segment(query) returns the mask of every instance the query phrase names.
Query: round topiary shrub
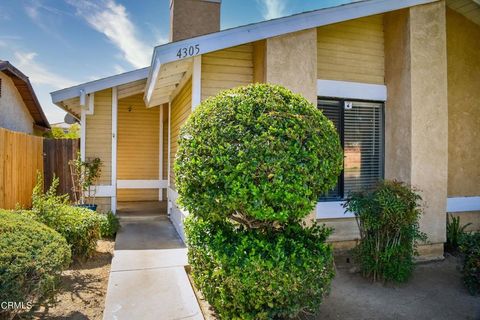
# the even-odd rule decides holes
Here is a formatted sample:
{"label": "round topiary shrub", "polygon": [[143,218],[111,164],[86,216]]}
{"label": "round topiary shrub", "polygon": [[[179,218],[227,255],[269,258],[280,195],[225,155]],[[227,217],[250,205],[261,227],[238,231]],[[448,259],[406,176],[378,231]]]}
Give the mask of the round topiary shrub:
{"label": "round topiary shrub", "polygon": [[212,305],[220,319],[238,319],[251,320],[291,318],[306,312],[313,313],[317,310],[324,296],[329,290],[331,281],[334,275],[332,247],[325,241],[331,230],[318,226],[304,228],[298,223],[289,224],[279,229],[262,230],[258,229],[249,229],[242,225],[235,226],[227,222],[215,222],[203,220],[190,215],[186,221],[189,262],[192,266],[192,276],[195,283],[200,289],[208,302]]}
{"label": "round topiary shrub", "polygon": [[[4,315],[9,319],[16,313],[35,306],[48,301],[54,297],[60,274],[65,267],[70,263],[71,258],[70,249],[65,239],[55,231],[43,224],[26,217],[10,211],[0,210],[0,302],[5,302],[0,311],[0,319]],[[17,304],[26,309],[21,310],[8,307],[8,302]]]}
{"label": "round topiary shrub", "polygon": [[274,221],[282,223],[304,217],[311,212],[319,196],[333,187],[342,168],[342,153],[339,139],[333,124],[314,106],[304,98],[282,87],[264,84],[255,84],[222,92],[215,97],[206,100],[193,112],[181,130],[175,168],[176,186],[180,196],[180,202],[189,212],[201,217],[218,220],[229,217],[250,225],[254,221]]}

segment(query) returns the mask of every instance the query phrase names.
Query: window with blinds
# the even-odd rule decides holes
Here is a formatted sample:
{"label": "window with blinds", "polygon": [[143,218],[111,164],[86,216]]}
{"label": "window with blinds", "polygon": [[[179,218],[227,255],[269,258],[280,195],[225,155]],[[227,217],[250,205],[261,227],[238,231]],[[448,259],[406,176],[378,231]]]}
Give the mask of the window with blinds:
{"label": "window with blinds", "polygon": [[340,200],[346,197],[351,193],[371,189],[379,180],[383,178],[384,158],[384,131],[383,127],[384,123],[383,103],[373,102],[348,101],[347,108],[344,100],[318,99],[318,108],[323,111],[324,115],[333,122],[338,132],[344,151],[344,169],[338,180],[337,186],[325,195],[321,197],[321,201]]}

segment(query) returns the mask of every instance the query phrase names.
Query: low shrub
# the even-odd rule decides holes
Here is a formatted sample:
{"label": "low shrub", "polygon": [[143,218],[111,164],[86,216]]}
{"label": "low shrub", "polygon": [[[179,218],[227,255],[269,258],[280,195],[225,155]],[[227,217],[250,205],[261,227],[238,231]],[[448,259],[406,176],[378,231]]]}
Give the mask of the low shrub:
{"label": "low shrub", "polygon": [[480,231],[475,233],[466,233],[461,237],[460,241],[460,250],[464,255],[464,263],[462,272],[464,284],[472,295],[480,294]]}
{"label": "low shrub", "polygon": [[56,189],[58,185],[58,178],[54,178],[50,187],[44,194],[42,179],[37,179],[32,198],[32,208],[31,212],[22,211],[24,215],[33,215],[36,220],[45,224],[60,233],[67,241],[71,247],[72,255],[76,258],[88,258],[95,251],[97,240],[101,237],[100,228],[102,220],[99,214],[89,209],[78,207],[68,205],[68,195],[56,196]]}
{"label": "low shrub", "polygon": [[447,235],[447,240],[445,244],[445,248],[447,252],[453,253],[457,253],[459,248],[460,239],[462,238],[465,233],[466,228],[472,224],[470,223],[463,225],[460,224],[460,217],[456,217],[448,213],[447,218],[447,223],[446,227]]}
{"label": "low shrub", "polygon": [[235,226],[227,222],[209,222],[189,215],[185,223],[189,249],[189,261],[192,267],[192,276],[195,282],[221,319],[273,319],[279,317],[293,317],[304,313],[317,311],[323,298],[329,291],[331,281],[334,275],[332,247],[324,241],[332,231],[322,226],[315,226],[304,228],[298,222],[284,226],[282,230],[269,230],[249,229],[242,226]]}
{"label": "low shrub", "polygon": [[119,220],[117,216],[110,211],[105,214],[100,214],[101,219],[100,230],[100,231],[102,238],[113,238],[116,234],[120,226]]}
{"label": "low shrub", "polygon": [[355,213],[360,232],[360,241],[355,250],[362,271],[365,276],[372,277],[374,281],[381,279],[402,282],[407,280],[413,271],[414,263],[414,257],[417,253],[416,248],[419,241],[426,240],[426,236],[419,229],[419,221],[422,211],[419,205],[421,198],[417,193],[403,183],[395,181],[383,181],[371,192],[356,193],[351,195],[345,205],[347,210]]}
{"label": "low shrub", "polygon": [[13,318],[16,312],[20,311],[24,312],[41,304],[51,302],[55,293],[61,271],[70,263],[71,256],[70,249],[66,241],[60,234],[43,224],[29,218],[10,211],[0,210],[0,302],[10,302],[23,303],[27,310],[10,310],[0,309],[0,318]]}

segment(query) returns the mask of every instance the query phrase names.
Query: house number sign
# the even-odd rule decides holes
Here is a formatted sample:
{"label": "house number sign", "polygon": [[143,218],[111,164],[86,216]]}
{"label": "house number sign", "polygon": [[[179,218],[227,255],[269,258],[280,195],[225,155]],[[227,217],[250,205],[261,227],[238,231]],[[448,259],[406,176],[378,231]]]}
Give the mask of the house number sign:
{"label": "house number sign", "polygon": [[200,50],[200,45],[198,44],[180,48],[177,53],[176,56],[180,59],[187,57],[190,57],[199,54]]}

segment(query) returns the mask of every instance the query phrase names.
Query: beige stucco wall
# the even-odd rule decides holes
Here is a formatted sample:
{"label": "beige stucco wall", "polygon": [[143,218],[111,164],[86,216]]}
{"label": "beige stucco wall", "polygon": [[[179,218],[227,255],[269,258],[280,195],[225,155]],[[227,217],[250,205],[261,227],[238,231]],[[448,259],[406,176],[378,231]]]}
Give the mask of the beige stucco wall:
{"label": "beige stucco wall", "polygon": [[0,127],[15,131],[23,132],[31,134],[34,134],[34,121],[29,112],[13,82],[10,78],[2,72],[0,72],[1,87],[0,106]]}
{"label": "beige stucco wall", "polygon": [[317,97],[316,83],[317,81],[317,45],[316,41],[317,37],[316,29],[311,29],[267,39],[266,44],[266,54],[265,59],[266,63],[265,78],[266,82],[284,86],[296,93],[302,94],[306,98],[316,105]]}
{"label": "beige stucco wall", "polygon": [[428,236],[428,242],[434,250],[424,249],[425,254],[439,256],[441,252],[439,244],[445,241],[445,219],[447,188],[448,150],[447,60],[446,54],[445,5],[443,1],[425,5],[412,7],[407,10],[387,14],[385,19],[386,79],[388,94],[385,112],[386,116],[385,153],[386,168],[385,175],[387,179],[398,179],[409,183],[419,189],[424,201],[424,214],[420,222],[421,228]]}
{"label": "beige stucco wall", "polygon": [[448,193],[449,197],[464,196],[480,196],[480,40],[480,26],[467,19],[455,11],[447,9],[447,50],[448,72],[448,97],[449,133],[448,138],[449,148],[448,181]]}

